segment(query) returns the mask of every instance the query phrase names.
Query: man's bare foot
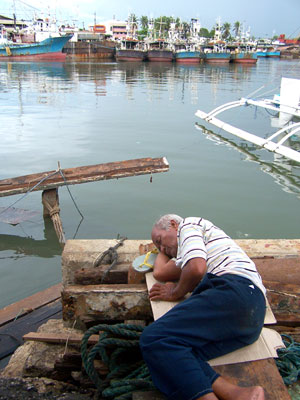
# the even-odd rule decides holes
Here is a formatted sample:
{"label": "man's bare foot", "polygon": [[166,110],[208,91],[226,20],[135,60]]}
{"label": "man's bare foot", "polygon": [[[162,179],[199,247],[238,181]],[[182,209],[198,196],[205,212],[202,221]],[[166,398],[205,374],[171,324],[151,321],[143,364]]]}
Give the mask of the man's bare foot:
{"label": "man's bare foot", "polygon": [[219,400],[265,400],[264,392],[263,388],[259,386],[243,387],[232,384],[221,376],[219,376],[215,381],[212,386],[213,391]]}

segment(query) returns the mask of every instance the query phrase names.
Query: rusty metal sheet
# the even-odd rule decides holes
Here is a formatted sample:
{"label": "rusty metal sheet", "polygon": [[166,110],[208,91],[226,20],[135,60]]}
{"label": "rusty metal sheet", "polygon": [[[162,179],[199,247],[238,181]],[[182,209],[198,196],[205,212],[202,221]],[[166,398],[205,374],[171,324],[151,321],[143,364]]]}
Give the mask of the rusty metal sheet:
{"label": "rusty metal sheet", "polygon": [[6,223],[13,225],[16,225],[22,222],[27,221],[36,216],[40,214],[39,213],[34,211],[30,211],[28,210],[11,207],[7,208],[8,207],[0,207],[0,221]]}

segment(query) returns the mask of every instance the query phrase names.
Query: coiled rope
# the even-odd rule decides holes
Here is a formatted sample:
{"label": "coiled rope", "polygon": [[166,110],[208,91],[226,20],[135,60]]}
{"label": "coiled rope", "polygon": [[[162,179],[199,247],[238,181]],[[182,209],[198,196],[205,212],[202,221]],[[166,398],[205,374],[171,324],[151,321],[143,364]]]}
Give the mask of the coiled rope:
{"label": "coiled rope", "polygon": [[[84,368],[90,378],[96,386],[102,397],[118,400],[132,399],[132,392],[138,390],[151,390],[155,388],[151,380],[150,374],[148,369],[142,358],[139,346],[139,338],[144,328],[138,325],[128,324],[120,324],[110,325],[102,324],[92,327],[86,331],[82,339],[81,346],[81,354]],[[95,368],[94,363],[95,357],[99,354],[103,362],[107,365],[109,372],[105,379],[101,379]],[[88,340],[91,335],[99,333],[99,338],[98,343],[88,350]]]}
{"label": "coiled rope", "polygon": [[298,380],[300,376],[300,343],[296,342],[291,336],[284,334],[281,335],[286,347],[281,349],[277,349],[278,357],[276,361],[277,366],[285,384],[286,385],[290,385]]}

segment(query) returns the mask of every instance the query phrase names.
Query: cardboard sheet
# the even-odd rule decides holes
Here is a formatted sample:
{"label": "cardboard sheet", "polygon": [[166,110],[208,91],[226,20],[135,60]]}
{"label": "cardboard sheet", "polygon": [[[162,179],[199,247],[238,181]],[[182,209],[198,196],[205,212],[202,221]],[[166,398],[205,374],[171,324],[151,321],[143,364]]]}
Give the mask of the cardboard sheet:
{"label": "cardboard sheet", "polygon": [[[280,334],[274,330],[266,328],[263,329],[259,338],[255,343],[221,357],[219,357],[208,362],[213,366],[223,365],[256,360],[270,358],[276,358],[277,354],[276,349],[284,347]],[[179,302],[154,301],[150,301],[154,318],[154,320],[158,319],[177,304]],[[265,319],[265,324],[271,324],[276,323],[276,320],[268,302],[267,303],[267,307]],[[148,290],[150,290],[153,284],[157,282],[153,276],[152,272],[146,273],[146,279]]]}

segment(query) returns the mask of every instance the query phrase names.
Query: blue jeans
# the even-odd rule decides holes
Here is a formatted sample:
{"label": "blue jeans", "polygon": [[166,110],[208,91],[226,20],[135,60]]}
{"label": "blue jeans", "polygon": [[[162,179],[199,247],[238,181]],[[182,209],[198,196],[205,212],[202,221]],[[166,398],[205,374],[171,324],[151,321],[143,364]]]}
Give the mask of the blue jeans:
{"label": "blue jeans", "polygon": [[257,340],[263,327],[266,308],[265,298],[261,290],[254,285],[250,280],[233,274],[218,276],[207,273],[189,298],[178,304],[163,316],[144,329],[143,333],[140,339],[140,345],[144,360],[148,366],[155,386],[171,400],[194,400],[213,391],[212,384],[219,376],[209,365],[206,361],[223,355],[250,344]]}

